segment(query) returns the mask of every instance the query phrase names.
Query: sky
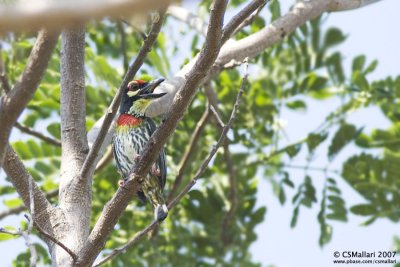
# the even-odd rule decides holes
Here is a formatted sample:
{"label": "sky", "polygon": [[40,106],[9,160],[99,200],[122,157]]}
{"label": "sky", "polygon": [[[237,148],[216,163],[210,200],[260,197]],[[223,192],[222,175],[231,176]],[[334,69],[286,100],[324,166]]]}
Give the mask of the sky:
{"label": "sky", "polygon": [[[293,209],[289,199],[283,207],[273,193],[270,183],[262,178],[259,185],[259,198],[258,205],[262,206],[266,205],[268,209],[265,220],[257,229],[258,239],[251,248],[251,252],[255,260],[261,262],[263,266],[290,267],[295,266],[322,267],[339,266],[332,263],[334,251],[354,250],[365,251],[391,250],[393,242],[393,236],[400,231],[398,226],[384,219],[379,220],[369,227],[360,227],[365,218],[350,215],[347,223],[330,222],[333,226],[333,234],[332,241],[322,249],[318,246],[319,228],[316,217],[319,210],[319,205],[315,205],[313,209],[301,209],[297,227],[292,230],[289,225]],[[375,79],[399,74],[400,49],[400,36],[397,32],[400,19],[398,12],[400,5],[400,0],[384,0],[378,3],[356,10],[331,14],[326,21],[326,27],[336,26],[348,35],[347,41],[338,48],[347,58],[346,64],[349,68],[351,59],[358,54],[366,54],[369,62],[377,58],[379,62],[378,68],[370,77]],[[338,100],[320,102],[307,99],[309,105],[306,113],[300,114],[284,110],[280,117],[289,123],[285,129],[288,139],[292,142],[304,137],[322,121],[327,113],[338,105]],[[349,122],[365,126],[366,131],[376,128],[386,128],[389,124],[378,109],[371,108],[352,114],[349,118]],[[20,247],[23,242],[20,238],[6,242],[0,242],[0,250],[1,266],[12,266],[2,263],[10,263],[15,255],[15,248]],[[335,177],[339,184],[347,203],[358,204],[363,202],[363,198],[339,177]],[[331,165],[332,169],[340,169],[342,162],[355,151],[355,147],[350,145],[343,151]],[[317,151],[317,159],[311,164],[315,166],[326,166],[326,146]],[[320,193],[324,177],[321,172],[308,171]],[[290,177],[295,182],[301,182],[305,174],[304,170],[290,170]],[[282,7],[285,11],[295,1],[281,0]],[[300,165],[304,165],[305,154],[301,154],[296,162]],[[288,196],[292,195],[294,191],[287,190]],[[7,220],[14,220],[18,218],[14,216]],[[0,204],[0,211],[5,207]],[[386,267],[390,265],[373,265]]]}
{"label": "sky", "polygon": [[[359,225],[367,219],[349,214],[348,223],[329,222],[333,227],[333,236],[331,242],[323,248],[318,246],[319,226],[317,219],[319,205],[315,205],[312,209],[305,208],[301,209],[297,226],[293,230],[289,226],[293,209],[289,199],[284,206],[281,206],[276,196],[273,195],[271,184],[262,178],[259,185],[259,200],[258,205],[267,205],[266,220],[256,228],[258,239],[251,248],[251,252],[255,260],[261,262],[263,266],[289,267],[300,266],[320,267],[341,266],[333,263],[333,251],[386,251],[392,249],[394,235],[399,234],[400,227],[386,219],[381,219],[366,228]],[[338,27],[348,36],[347,40],[337,48],[346,56],[345,66],[350,69],[351,59],[360,54],[367,54],[367,62],[377,59],[379,64],[376,70],[369,78],[376,79],[399,75],[400,49],[400,37],[398,33],[400,1],[396,0],[386,0],[355,10],[330,14],[325,24],[326,27]],[[302,114],[284,111],[280,117],[288,122],[285,131],[292,142],[304,137],[320,123],[329,111],[333,110],[339,104],[337,100],[331,100],[323,102],[308,101],[308,108],[306,113]],[[351,114],[348,121],[355,124],[364,126],[367,132],[375,128],[385,128],[390,124],[377,108],[370,108]],[[347,205],[364,203],[364,199],[339,177],[335,176]],[[355,147],[351,145],[344,149],[329,167],[340,170],[341,162],[355,151]],[[308,171],[318,192],[321,192],[324,174],[319,171]],[[326,146],[317,151],[317,158],[310,165],[321,167],[326,166]],[[304,178],[305,174],[304,170],[290,170],[290,177],[295,182],[301,182]],[[305,165],[305,154],[299,156],[300,160],[295,161],[300,165]],[[294,1],[280,1],[285,8]],[[375,264],[372,266],[391,266],[391,264]],[[288,195],[293,194],[293,190],[288,190]],[[353,264],[358,267],[362,264]]]}

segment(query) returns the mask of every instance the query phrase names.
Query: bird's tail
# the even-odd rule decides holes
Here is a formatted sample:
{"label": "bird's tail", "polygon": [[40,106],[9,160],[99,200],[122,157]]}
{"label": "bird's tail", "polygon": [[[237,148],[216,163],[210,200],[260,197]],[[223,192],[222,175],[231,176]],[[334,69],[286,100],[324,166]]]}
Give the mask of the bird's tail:
{"label": "bird's tail", "polygon": [[163,196],[161,187],[157,178],[158,177],[152,176],[154,175],[150,175],[142,182],[141,187],[143,192],[146,197],[152,205],[153,206],[155,219],[158,221],[162,221],[167,217],[168,213],[168,209],[165,203],[164,197]]}

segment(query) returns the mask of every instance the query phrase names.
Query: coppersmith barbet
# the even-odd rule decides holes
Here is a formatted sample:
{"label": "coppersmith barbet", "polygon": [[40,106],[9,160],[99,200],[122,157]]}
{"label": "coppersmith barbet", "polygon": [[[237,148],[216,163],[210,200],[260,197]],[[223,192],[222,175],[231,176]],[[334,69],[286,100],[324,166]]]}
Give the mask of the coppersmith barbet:
{"label": "coppersmith barbet", "polygon": [[[147,82],[140,80],[135,80],[130,82],[124,92],[122,98],[119,111],[119,116],[116,122],[116,129],[113,138],[113,151],[118,170],[124,180],[122,184],[129,178],[128,176],[138,160],[145,146],[156,128],[156,126],[152,119],[146,116],[146,110],[152,101],[165,95],[167,93],[154,93],[154,89],[165,79],[158,79],[151,82]],[[154,210],[154,215],[156,220],[161,221],[167,217],[168,211],[162,192],[166,181],[166,172],[165,153],[162,149],[158,158],[151,168],[150,172],[143,179],[140,184],[140,188],[137,193],[138,197],[143,201],[149,200]]]}

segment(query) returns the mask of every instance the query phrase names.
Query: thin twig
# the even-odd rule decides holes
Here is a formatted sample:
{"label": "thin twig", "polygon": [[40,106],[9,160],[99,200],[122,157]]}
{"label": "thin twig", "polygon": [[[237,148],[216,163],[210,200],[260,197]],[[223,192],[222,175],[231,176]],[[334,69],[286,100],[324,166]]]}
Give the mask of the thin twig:
{"label": "thin twig", "polygon": [[187,194],[197,181],[198,179],[206,169],[209,163],[225,139],[226,135],[230,128],[237,114],[239,108],[241,97],[244,91],[244,88],[247,82],[248,76],[247,69],[248,65],[245,62],[245,72],[240,89],[235,102],[230,118],[228,122],[223,129],[220,137],[216,145],[214,146],[206,160],[203,163],[193,178],[176,198],[169,203],[168,206],[169,208],[176,205],[176,203],[182,199],[185,194]]}
{"label": "thin twig", "polygon": [[232,32],[231,36],[237,35],[236,34],[236,33],[245,27],[253,23],[255,19],[266,5],[270,0],[266,0],[262,5],[257,8],[257,10],[248,17]]}
{"label": "thin twig", "polygon": [[123,91],[124,91],[128,84],[134,77],[139,69],[142,65],[149,51],[150,51],[156,40],[161,28],[165,14],[165,9],[159,11],[159,19],[153,23],[148,37],[144,42],[136,57],[135,61],[130,65],[126,74],[121,84],[108,109],[107,113],[104,118],[102,126],[94,143],[90,150],[88,155],[82,167],[80,174],[80,179],[85,180],[87,179],[91,172],[95,163],[98,154],[103,144],[109,128],[113,120],[119,106]]}
{"label": "thin twig", "polygon": [[[27,215],[25,215],[26,220],[27,218],[28,224],[28,229],[25,231],[21,231],[21,235],[25,240],[25,242],[30,251],[30,267],[35,267],[37,262],[37,252],[35,247],[33,243],[31,242],[30,237],[30,233],[32,232],[33,226],[33,220],[32,216],[31,218]],[[31,202],[31,208],[33,210],[34,205],[32,205],[33,202]],[[31,200],[32,201],[33,199],[33,195]]]}
{"label": "thin twig", "polygon": [[127,55],[127,49],[126,34],[125,29],[123,24],[120,20],[115,23],[117,23],[117,27],[121,37],[121,41],[120,48],[122,56],[123,62],[123,66],[125,74],[126,73],[129,67],[129,61]]}
{"label": "thin twig", "polygon": [[31,255],[30,260],[30,267],[35,267],[36,265],[37,259],[37,255],[35,247],[31,244],[29,235],[32,232],[34,219],[35,217],[35,205],[33,187],[33,183],[32,179],[29,179],[28,183],[29,189],[30,207],[29,207],[31,215],[30,219],[28,215],[24,215],[28,221],[28,228],[26,232],[22,232],[22,235],[24,238],[28,247],[29,247]]}
{"label": "thin twig", "polygon": [[19,229],[18,231],[12,230],[8,230],[4,228],[0,227],[0,233],[8,234],[17,236],[21,236],[21,232]]}
{"label": "thin twig", "polygon": [[109,147],[97,164],[95,169],[95,173],[99,172],[100,171],[113,159],[113,155],[111,147]]}
{"label": "thin twig", "polygon": [[16,230],[8,230],[0,227],[0,233],[23,237],[25,241],[26,246],[29,248],[31,256],[30,257],[30,267],[32,267],[36,266],[37,258],[37,254],[36,249],[34,245],[31,241],[30,239],[30,235],[32,228],[32,220],[26,215],[25,217],[28,221],[28,229],[24,231],[20,229]]}
{"label": "thin twig", "polygon": [[286,164],[282,164],[268,163],[269,166],[280,167],[296,169],[306,170],[323,172],[327,173],[331,173],[335,174],[340,175],[340,170],[334,169],[329,169],[326,167],[320,167],[305,165],[298,165]]}
{"label": "thin twig", "polygon": [[228,211],[225,215],[223,221],[221,229],[221,238],[222,242],[226,245],[230,244],[232,239],[229,230],[238,206],[237,191],[237,177],[235,168],[231,156],[229,149],[229,146],[227,142],[225,142],[223,147],[224,149],[224,159],[229,177],[229,187],[230,189],[228,198],[231,205]]}
{"label": "thin twig", "polygon": [[[223,145],[224,151],[224,161],[226,164],[227,171],[229,179],[229,194],[228,199],[231,204],[229,210],[225,215],[223,221],[221,229],[221,239],[224,244],[227,245],[231,242],[229,231],[230,226],[237,209],[238,204],[237,195],[237,177],[235,167],[230,154],[229,147],[229,140],[226,138]],[[211,107],[213,107],[213,114],[215,118],[215,123],[217,127],[219,126],[221,133],[225,125],[224,125],[221,119],[218,108],[218,100],[217,96],[215,92],[211,86],[211,84],[207,84],[205,88],[206,88],[206,95]]]}
{"label": "thin twig", "polygon": [[58,140],[47,136],[29,127],[25,126],[18,122],[16,122],[14,126],[22,132],[38,138],[48,143],[56,146],[61,147],[61,142]]}
{"label": "thin twig", "polygon": [[38,230],[41,235],[50,240],[59,246],[63,249],[71,256],[75,263],[76,260],[77,262],[78,257],[76,254],[60,241],[58,240],[54,237],[48,233],[43,229],[36,223],[34,223],[35,228]]}
{"label": "thin twig", "polygon": [[223,128],[225,126],[220,116],[217,111],[212,104],[211,106],[210,104],[210,110],[212,111],[215,118],[220,127]]}
{"label": "thin twig", "polygon": [[205,127],[210,118],[210,111],[207,107],[202,116],[196,125],[190,140],[178,166],[178,172],[168,196],[167,199],[170,200],[174,197],[182,181],[191,160],[196,151],[198,141],[202,135]]}
{"label": "thin twig", "polygon": [[[207,168],[208,165],[218,150],[220,146],[224,143],[226,136],[231,127],[233,122],[237,115],[240,103],[241,97],[244,91],[245,86],[247,82],[248,75],[247,70],[247,62],[245,68],[245,72],[240,89],[237,95],[236,99],[230,118],[228,122],[223,129],[219,138],[216,145],[212,147],[211,151],[207,157],[203,162],[192,179],[185,187],[168,205],[168,209],[170,210],[175,207],[178,202],[185,196],[194,185]],[[110,260],[116,256],[122,253],[139,242],[145,235],[158,226],[159,222],[153,220],[148,226],[139,232],[130,240],[122,246],[113,250],[110,254],[105,257],[94,263],[93,267],[101,265]]]}
{"label": "thin twig", "polygon": [[269,0],[254,0],[245,7],[229,21],[223,30],[222,41],[223,42],[227,41],[231,36],[232,34],[239,26],[244,21],[255,11],[259,8],[265,5]]}

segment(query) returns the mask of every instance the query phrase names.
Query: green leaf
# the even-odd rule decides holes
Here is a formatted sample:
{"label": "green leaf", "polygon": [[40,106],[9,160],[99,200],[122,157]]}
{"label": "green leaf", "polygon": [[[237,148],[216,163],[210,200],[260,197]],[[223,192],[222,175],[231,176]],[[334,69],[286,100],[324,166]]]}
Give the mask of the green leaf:
{"label": "green leaf", "polygon": [[325,36],[324,44],[324,48],[328,48],[339,44],[343,42],[346,38],[346,37],[339,28],[330,28],[327,32]]}
{"label": "green leaf", "polygon": [[286,202],[286,196],[284,190],[284,189],[281,185],[279,188],[279,195],[278,195],[281,206],[282,205]]}
{"label": "green leaf", "polygon": [[354,71],[352,75],[352,82],[362,91],[368,91],[370,88],[369,84],[365,76],[362,72],[357,70],[358,71]]}
{"label": "green leaf", "polygon": [[307,145],[309,152],[313,152],[317,146],[318,146],[328,137],[328,133],[321,133],[317,134],[313,133],[310,133],[307,138]]}
{"label": "green leaf", "polygon": [[353,60],[352,66],[352,70],[353,72],[358,71],[362,72],[364,66],[366,61],[366,59],[365,55],[360,55],[356,57]]}
{"label": "green leaf", "polygon": [[366,75],[373,72],[376,68],[378,64],[378,62],[379,61],[375,60],[371,62],[369,66],[365,69],[364,74],[365,75]]}
{"label": "green leaf", "polygon": [[280,4],[278,0],[274,0],[269,4],[269,8],[272,16],[271,21],[273,21],[280,17],[281,17],[281,11]]}
{"label": "green leaf", "polygon": [[9,199],[4,201],[4,204],[9,208],[14,208],[23,204],[22,200],[19,198],[15,198],[13,199]]}
{"label": "green leaf", "polygon": [[27,159],[31,159],[33,156],[27,145],[23,142],[22,141],[18,141],[14,143],[13,143],[12,147],[13,146],[16,152],[21,158],[21,159],[25,160]]}
{"label": "green leaf", "polygon": [[321,229],[320,237],[319,240],[319,244],[320,246],[324,246],[325,244],[329,243],[332,237],[332,227],[330,225],[326,224],[322,224],[320,229]]}
{"label": "green leaf", "polygon": [[298,218],[299,212],[299,206],[297,206],[294,210],[292,216],[291,222],[290,223],[290,227],[293,228],[296,226]]}
{"label": "green leaf", "polygon": [[[14,235],[6,233],[0,233],[0,241],[5,241],[17,238],[20,236],[18,235]],[[14,227],[10,226],[6,226],[1,228],[0,229],[3,229],[14,232],[15,231],[17,230]]]}
{"label": "green leaf", "polygon": [[53,137],[57,139],[61,139],[61,130],[60,123],[52,123],[47,126],[47,130]]}
{"label": "green leaf", "polygon": [[357,137],[357,130],[355,126],[351,124],[343,124],[338,130],[335,134],[332,140],[331,144],[328,149],[328,156],[331,160],[336,155],[351,141],[355,138]]}
{"label": "green leaf", "polygon": [[350,208],[350,211],[355,214],[358,215],[364,216],[373,215],[377,213],[377,210],[375,205],[371,204],[358,204],[360,205],[355,205]]}
{"label": "green leaf", "polygon": [[306,110],[307,106],[304,101],[300,100],[294,100],[296,101],[289,102],[288,101],[285,105],[289,108],[293,110]]}
{"label": "green leaf", "polygon": [[301,148],[301,144],[295,144],[297,145],[292,145],[287,147],[286,149],[285,147],[285,151],[291,159],[292,158],[294,157],[300,152]]}

